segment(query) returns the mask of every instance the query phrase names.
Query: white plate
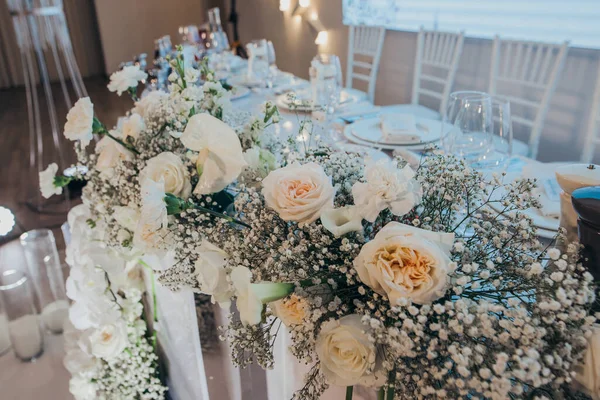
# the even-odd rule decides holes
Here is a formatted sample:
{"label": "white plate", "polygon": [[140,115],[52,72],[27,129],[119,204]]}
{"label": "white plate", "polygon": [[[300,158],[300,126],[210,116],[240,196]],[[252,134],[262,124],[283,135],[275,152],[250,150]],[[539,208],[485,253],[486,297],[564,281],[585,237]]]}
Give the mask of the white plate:
{"label": "white plate", "polygon": [[[549,217],[542,215],[537,209],[529,208],[531,209],[522,210],[521,212],[531,218],[533,225],[541,230],[551,231],[555,234],[559,228],[559,219],[554,217]],[[498,203],[490,203],[490,206],[496,211],[500,212],[504,208]],[[497,190],[495,198],[500,198],[503,194],[501,190]]]}
{"label": "white plate", "polygon": [[246,97],[247,96],[251,93],[251,91],[248,87],[242,86],[235,86],[232,90],[231,101]]}
{"label": "white plate", "polygon": [[[311,99],[310,88],[304,88],[295,92],[296,96],[296,104],[293,106],[289,100],[289,93],[284,93],[276,97],[276,105],[281,109],[289,111],[311,112],[322,109],[322,106],[314,106]],[[353,89],[342,89],[340,96],[340,107],[342,107],[346,104],[349,104],[357,102],[365,98],[364,93]]]}
{"label": "white plate", "polygon": [[[381,127],[381,122],[380,118],[370,118],[357,121],[348,126],[352,131],[352,134],[357,138],[375,144],[379,144],[384,137]],[[439,141],[443,124],[439,121],[420,117],[415,117],[416,128],[421,132],[421,141],[418,143],[413,142],[401,143],[384,143],[396,146],[404,146],[426,144]]]}
{"label": "white plate", "polygon": [[233,86],[250,88],[261,87],[265,86],[265,81],[249,81],[246,74],[241,74],[232,76],[227,79],[227,83]]}

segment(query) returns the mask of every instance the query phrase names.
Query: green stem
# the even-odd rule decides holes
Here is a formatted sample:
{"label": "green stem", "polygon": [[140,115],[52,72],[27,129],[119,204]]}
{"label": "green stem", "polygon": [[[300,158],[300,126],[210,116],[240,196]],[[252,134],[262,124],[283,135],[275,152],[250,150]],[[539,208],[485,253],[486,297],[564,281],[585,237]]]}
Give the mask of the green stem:
{"label": "green stem", "polygon": [[394,398],[395,392],[395,388],[392,386],[388,388],[387,392],[387,396],[386,400],[393,400]]}
{"label": "green stem", "polygon": [[377,399],[380,400],[385,400],[385,387],[382,386],[378,391],[377,394]]}
{"label": "green stem", "polygon": [[141,153],[130,144],[126,143],[120,139],[119,139],[115,137],[106,130],[102,133],[106,135],[127,149],[139,155]]}
{"label": "green stem", "polygon": [[[157,303],[156,288],[155,284],[154,273],[153,269],[146,263],[140,259],[139,262],[142,266],[148,270],[150,274],[152,291],[153,313],[153,321],[158,324]],[[157,339],[157,334],[156,327],[153,327],[153,336],[152,340],[153,348],[156,349]]]}
{"label": "green stem", "polygon": [[345,400],[352,400],[353,396],[353,386],[348,386],[346,390],[346,395]]}
{"label": "green stem", "polygon": [[394,382],[395,384],[396,373],[395,369],[391,371],[390,370],[388,377],[388,385],[386,400],[392,400],[394,399],[395,391]]}
{"label": "green stem", "polygon": [[251,228],[251,226],[244,222],[222,213],[217,212],[201,206],[195,205],[194,204],[194,208],[200,211],[205,212],[216,217],[224,219],[231,223],[233,223],[238,224],[247,228]]}

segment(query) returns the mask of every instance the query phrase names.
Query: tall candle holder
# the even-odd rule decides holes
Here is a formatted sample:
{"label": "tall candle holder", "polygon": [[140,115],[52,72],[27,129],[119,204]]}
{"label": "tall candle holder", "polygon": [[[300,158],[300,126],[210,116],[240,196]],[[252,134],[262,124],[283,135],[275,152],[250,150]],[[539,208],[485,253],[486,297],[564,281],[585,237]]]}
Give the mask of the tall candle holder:
{"label": "tall candle holder", "polygon": [[43,335],[39,323],[39,319],[35,309],[32,293],[27,276],[22,271],[10,270],[0,274],[0,292],[6,308],[8,320],[8,327],[13,349],[16,356],[23,361],[32,361],[38,358],[42,355],[44,348]]}
{"label": "tall candle holder", "polygon": [[[75,58],[63,9],[62,0],[6,0],[11,15],[17,43],[19,49],[26,91],[28,113],[30,150],[29,157],[30,169],[33,174],[31,181],[36,182],[38,178],[37,174],[46,168],[45,162],[56,160],[61,171],[68,167],[60,134],[62,130],[59,125],[48,69],[49,60],[54,63],[65,104],[69,110],[73,103],[68,89],[67,77],[75,94],[75,99],[88,96]],[[27,205],[35,211],[43,213],[67,212],[70,207],[70,194],[66,187],[62,198],[57,196],[50,200],[43,199],[37,187],[31,185],[34,192],[28,194]],[[52,148],[44,147],[44,136],[52,134]],[[44,95],[42,99],[38,94],[38,86],[42,87]],[[43,99],[46,104],[48,113],[42,112]]]}

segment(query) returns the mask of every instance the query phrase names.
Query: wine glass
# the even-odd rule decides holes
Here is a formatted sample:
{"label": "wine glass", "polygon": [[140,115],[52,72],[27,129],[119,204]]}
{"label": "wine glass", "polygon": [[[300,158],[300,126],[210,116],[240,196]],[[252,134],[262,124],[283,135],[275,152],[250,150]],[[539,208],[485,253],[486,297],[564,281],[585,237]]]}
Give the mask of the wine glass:
{"label": "wine glass", "polygon": [[484,155],[477,166],[482,168],[497,169],[505,169],[507,166],[512,156],[513,140],[513,135],[510,102],[506,100],[496,97],[492,97],[493,132],[492,141],[492,145],[487,154]]}
{"label": "wine glass", "polygon": [[472,166],[476,166],[481,162],[485,161],[486,157],[493,148],[493,116],[492,97],[487,93],[471,91],[452,92],[443,120],[442,129],[442,146],[447,153],[463,158]]}
{"label": "wine glass", "polygon": [[325,114],[325,128],[328,132],[330,137],[335,140],[339,140],[339,133],[333,129],[332,122],[332,117],[340,103],[340,97],[342,85],[342,72],[339,57],[331,54],[319,54],[312,60],[310,71],[313,107],[317,110],[323,110]]}
{"label": "wine glass", "polygon": [[251,83],[256,82],[266,82],[269,76],[269,70],[268,47],[266,39],[259,39],[257,40],[252,40],[246,47],[249,55],[248,62],[247,80]]}

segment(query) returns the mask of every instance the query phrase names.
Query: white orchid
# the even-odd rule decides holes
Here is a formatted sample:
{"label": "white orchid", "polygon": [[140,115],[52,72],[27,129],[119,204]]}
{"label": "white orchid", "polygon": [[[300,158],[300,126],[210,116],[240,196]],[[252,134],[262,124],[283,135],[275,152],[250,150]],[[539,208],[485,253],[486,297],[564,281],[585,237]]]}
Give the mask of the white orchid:
{"label": "white orchid", "polygon": [[146,179],[142,184],[141,193],[142,191],[142,203],[139,221],[134,234],[134,244],[137,248],[149,250],[154,249],[157,247],[166,234],[168,222],[168,215],[166,205],[164,201],[165,193],[165,186],[164,181],[155,182],[153,179]]}
{"label": "white orchid", "polygon": [[233,293],[227,279],[227,271],[226,267],[228,255],[224,251],[204,239],[198,249],[198,259],[195,264],[195,268],[198,281],[200,285],[200,290],[204,293],[212,296],[213,303],[217,301],[222,308],[229,308]]}
{"label": "white orchid", "polygon": [[355,231],[363,231],[361,211],[357,206],[347,206],[340,208],[323,210],[320,218],[323,226],[336,237],[339,237],[347,233]]}
{"label": "white orchid", "polygon": [[205,113],[201,113],[191,117],[180,139],[186,148],[199,152],[196,164],[200,178],[198,183],[194,189],[194,194],[198,195],[215,193],[222,190],[236,179],[246,165],[239,139],[235,131],[222,121]]}

